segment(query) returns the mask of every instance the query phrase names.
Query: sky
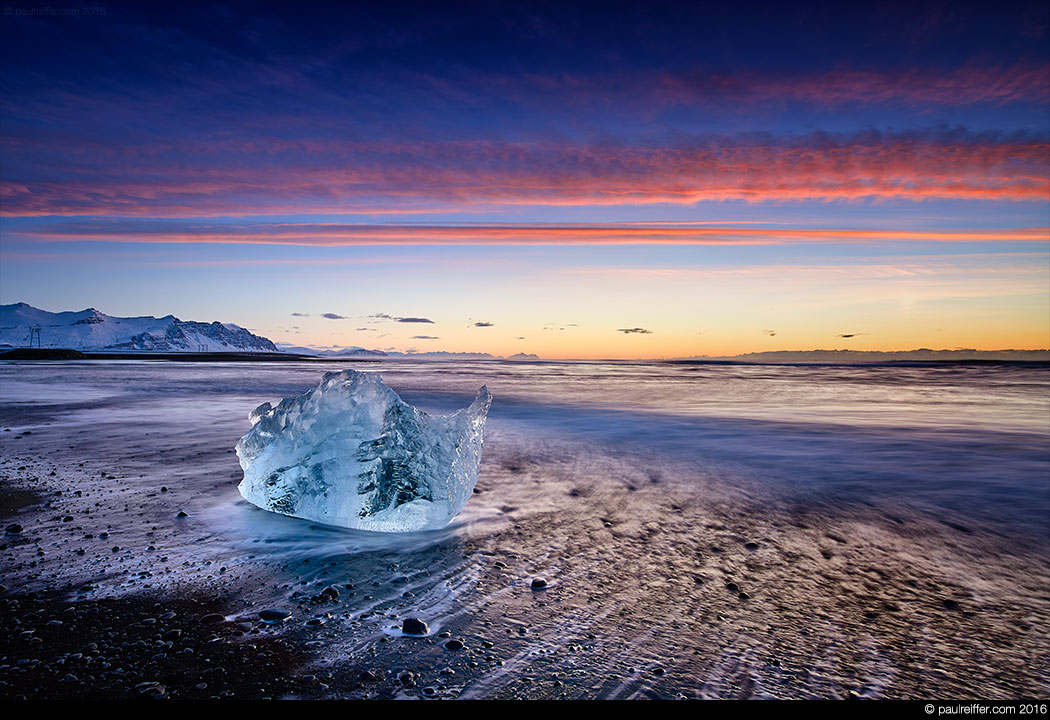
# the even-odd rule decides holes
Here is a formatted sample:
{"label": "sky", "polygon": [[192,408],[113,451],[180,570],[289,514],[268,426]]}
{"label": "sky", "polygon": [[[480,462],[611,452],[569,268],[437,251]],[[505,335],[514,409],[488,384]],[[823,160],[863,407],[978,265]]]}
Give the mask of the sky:
{"label": "sky", "polygon": [[546,358],[648,358],[814,349],[880,350],[1050,348],[1050,12],[1041,3],[770,3],[376,2],[320,5],[289,3],[34,3],[12,0],[0,17],[0,303],[24,302],[51,311],[96,308],[113,316],[174,314],[185,320],[233,322],[279,342],[308,347],[537,354]]}

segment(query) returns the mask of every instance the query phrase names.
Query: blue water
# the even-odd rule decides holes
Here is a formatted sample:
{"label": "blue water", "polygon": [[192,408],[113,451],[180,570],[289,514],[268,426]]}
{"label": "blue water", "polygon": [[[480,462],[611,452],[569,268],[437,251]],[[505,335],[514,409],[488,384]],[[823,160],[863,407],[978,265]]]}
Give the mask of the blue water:
{"label": "blue water", "polygon": [[904,506],[953,515],[960,526],[989,523],[1045,537],[1050,535],[1050,370],[1044,366],[1008,365],[883,366],[774,366],[611,363],[447,363],[188,364],[136,361],[121,363],[0,364],[0,401],[56,408],[60,422],[173,422],[181,428],[198,425],[198,433],[219,435],[215,442],[229,445],[247,428],[246,413],[257,404],[305,391],[315,385],[324,371],[348,367],[379,372],[406,401],[438,414],[465,406],[482,383],[495,394],[489,421],[489,449],[541,454],[555,441],[561,454],[629,456],[659,476],[671,466],[718,470],[728,483],[735,476],[768,493],[769,502],[853,501],[881,506]]}

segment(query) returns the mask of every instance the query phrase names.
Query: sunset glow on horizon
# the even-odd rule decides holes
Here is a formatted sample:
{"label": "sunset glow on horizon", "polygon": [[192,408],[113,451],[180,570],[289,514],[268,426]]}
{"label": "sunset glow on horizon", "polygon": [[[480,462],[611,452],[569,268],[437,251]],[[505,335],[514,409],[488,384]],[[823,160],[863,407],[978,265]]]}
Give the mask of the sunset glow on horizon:
{"label": "sunset glow on horizon", "polygon": [[597,5],[465,4],[454,13],[428,4],[351,5],[326,11],[234,4],[185,10],[120,3],[90,17],[20,13],[3,17],[0,130],[0,303],[25,302],[50,311],[96,308],[113,316],[166,315],[239,324],[278,343],[299,346],[538,355],[545,358],[659,358],[785,350],[1033,349],[1050,347],[1050,14],[1030,3],[1016,6],[780,7]]}

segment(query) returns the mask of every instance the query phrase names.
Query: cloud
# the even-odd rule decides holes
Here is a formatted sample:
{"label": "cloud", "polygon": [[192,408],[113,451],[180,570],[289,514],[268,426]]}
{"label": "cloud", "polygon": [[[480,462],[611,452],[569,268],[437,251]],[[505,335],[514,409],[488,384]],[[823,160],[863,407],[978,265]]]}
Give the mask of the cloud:
{"label": "cloud", "polygon": [[382,320],[388,320],[401,323],[428,323],[433,324],[433,321],[429,319],[420,317],[397,317],[382,313],[379,313],[368,316],[370,317]]}
{"label": "cloud", "polygon": [[764,334],[771,337],[776,335],[778,331],[774,330],[767,329],[762,331],[763,333]]}
{"label": "cloud", "polygon": [[[777,202],[811,200],[903,199],[914,200],[946,199],[1044,202],[1050,190],[1045,161],[1049,145],[1045,136],[1029,133],[973,132],[961,127],[925,131],[848,133],[696,135],[660,143],[633,144],[619,139],[599,142],[467,140],[396,142],[348,142],[343,140],[264,137],[244,141],[190,138],[111,147],[93,144],[51,159],[53,141],[35,135],[11,138],[5,149],[5,180],[0,186],[4,216],[80,215],[162,217],[343,212],[373,208],[416,210],[496,204],[560,206],[670,203],[686,205],[707,201]],[[167,162],[168,157],[194,157],[194,163]]]}
{"label": "cloud", "polygon": [[541,329],[545,330],[556,330],[563,331],[570,327],[578,327],[578,324],[574,323],[565,323],[549,322]]}
{"label": "cloud", "polygon": [[652,331],[650,330],[638,327],[633,328],[629,328],[619,329],[616,331],[628,334],[652,334]]}
{"label": "cloud", "polygon": [[310,317],[310,315],[305,313],[294,312],[290,314],[294,317]]}
{"label": "cloud", "polygon": [[[8,235],[53,242],[90,241],[141,243],[322,246],[443,245],[763,245],[842,243],[867,243],[879,241],[928,242],[1018,242],[1045,244],[1050,229],[1044,227],[913,230],[903,228],[850,229],[846,228],[780,227],[744,222],[707,223],[693,222],[521,224],[515,223],[461,224],[372,224],[260,223],[249,225],[113,220],[60,220],[37,224],[31,228],[7,231]],[[378,312],[369,318],[402,322],[423,322],[426,318],[401,318]]]}
{"label": "cloud", "polygon": [[346,317],[333,313],[324,313],[322,316],[323,318],[333,320],[340,320],[347,319]]}
{"label": "cloud", "polygon": [[852,338],[860,335],[864,335],[867,333],[851,333],[847,334],[840,334],[836,337],[843,338]]}
{"label": "cloud", "polygon": [[487,327],[493,327],[495,323],[480,321],[476,321],[467,327],[476,327],[480,328]]}
{"label": "cloud", "polygon": [[439,337],[419,335],[415,336],[414,336],[410,339],[431,340],[435,340],[440,339]]}

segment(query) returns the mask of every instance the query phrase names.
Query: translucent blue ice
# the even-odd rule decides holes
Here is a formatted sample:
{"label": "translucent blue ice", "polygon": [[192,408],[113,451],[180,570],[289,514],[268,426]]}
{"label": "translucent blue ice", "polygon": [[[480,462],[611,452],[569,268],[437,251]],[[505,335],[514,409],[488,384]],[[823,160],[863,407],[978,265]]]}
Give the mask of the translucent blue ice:
{"label": "translucent blue ice", "polygon": [[287,515],[348,528],[392,532],[442,528],[461,510],[473,492],[481,460],[485,419],[491,404],[491,395],[483,386],[471,405],[448,416],[431,416],[407,404],[374,373],[346,370],[326,374],[318,387],[299,396],[282,400],[276,407],[266,402],[249,415],[254,427],[235,446],[245,476],[238,488],[243,497],[260,508]]}

